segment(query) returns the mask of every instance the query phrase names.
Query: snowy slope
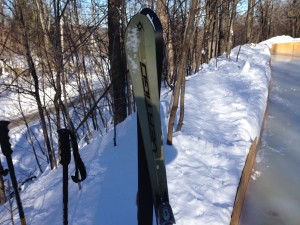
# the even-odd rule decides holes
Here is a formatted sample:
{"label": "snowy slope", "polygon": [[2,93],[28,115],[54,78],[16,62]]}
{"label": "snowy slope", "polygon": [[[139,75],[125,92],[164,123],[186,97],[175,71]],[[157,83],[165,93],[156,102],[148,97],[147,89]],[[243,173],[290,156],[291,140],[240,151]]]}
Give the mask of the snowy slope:
{"label": "snowy slope", "polygon": [[[173,146],[165,146],[166,162],[170,199],[177,225],[229,224],[236,191],[248,151],[252,142],[259,134],[267,100],[269,83],[271,74],[269,62],[270,58],[268,46],[264,44],[242,46],[238,61],[236,62],[237,47],[232,52],[231,61],[223,57],[218,58],[217,67],[214,59],[208,64],[203,65],[200,72],[187,78],[185,117],[182,131],[174,133]],[[69,180],[69,224],[76,225],[137,225],[135,200],[137,188],[137,146],[136,115],[134,114],[117,127],[117,146],[113,148],[113,130],[102,136],[95,132],[90,145],[81,144],[81,156],[86,165],[88,177],[82,184],[83,188],[79,191],[77,185]],[[51,172],[49,168],[30,185],[26,185],[21,193],[27,224],[32,225],[39,225],[62,224],[62,171],[61,167]],[[166,88],[161,95],[161,107],[162,129],[165,137],[168,122],[167,113],[171,93]],[[10,224],[8,211],[0,206],[0,224],[6,225]],[[13,130],[10,135],[15,138],[12,142],[18,142],[18,130]],[[69,174],[74,173],[74,166],[72,161],[69,168]],[[15,211],[15,224],[20,224],[18,218],[17,211]],[[14,152],[14,159],[21,153]],[[21,157],[15,164],[22,161]],[[2,162],[5,159],[0,154]]]}

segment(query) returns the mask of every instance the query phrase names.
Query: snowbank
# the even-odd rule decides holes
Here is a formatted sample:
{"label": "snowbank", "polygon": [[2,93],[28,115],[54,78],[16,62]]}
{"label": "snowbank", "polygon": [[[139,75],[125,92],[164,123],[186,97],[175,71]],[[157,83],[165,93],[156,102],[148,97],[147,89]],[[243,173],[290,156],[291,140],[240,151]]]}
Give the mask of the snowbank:
{"label": "snowbank", "polygon": [[[244,45],[241,50],[238,61],[229,61],[225,58],[218,58],[218,68],[215,68],[215,61],[211,62],[207,67],[187,81],[185,117],[185,122],[182,131],[175,134],[174,147],[177,153],[176,158],[167,166],[171,200],[178,224],[229,224],[238,185],[249,149],[254,140],[259,136],[265,110],[267,104],[268,88],[271,74],[269,65],[270,55],[268,47],[263,45]],[[235,60],[238,47],[232,51],[231,59]]]}
{"label": "snowbank", "polygon": [[293,38],[289,36],[281,35],[283,36],[277,36],[269,39],[260,43],[261,44],[267,44],[270,48],[272,44],[283,43],[296,42],[300,41],[300,38]]}

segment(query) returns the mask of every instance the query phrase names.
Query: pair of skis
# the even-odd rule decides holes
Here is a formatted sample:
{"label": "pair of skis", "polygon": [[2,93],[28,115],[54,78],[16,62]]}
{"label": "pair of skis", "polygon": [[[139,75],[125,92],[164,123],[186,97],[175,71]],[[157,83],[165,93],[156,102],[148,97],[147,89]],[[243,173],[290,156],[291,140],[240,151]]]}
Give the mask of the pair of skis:
{"label": "pair of skis", "polygon": [[138,223],[145,225],[152,224],[152,220],[153,204],[155,209],[157,224],[162,225],[168,225],[176,223],[174,217],[169,201],[164,155],[161,126],[160,113],[160,89],[163,55],[163,37],[162,26],[157,16],[152,10],[145,8],[131,19],[127,27],[125,35],[125,47],[128,67],[132,82],[137,109],[138,119],[138,183],[138,196],[137,200],[138,206]]}

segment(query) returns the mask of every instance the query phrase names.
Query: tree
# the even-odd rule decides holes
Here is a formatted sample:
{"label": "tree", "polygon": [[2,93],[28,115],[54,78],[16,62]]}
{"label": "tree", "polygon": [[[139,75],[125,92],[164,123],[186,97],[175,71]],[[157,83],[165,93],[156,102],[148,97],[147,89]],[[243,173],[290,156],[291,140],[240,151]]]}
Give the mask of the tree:
{"label": "tree", "polygon": [[229,33],[228,31],[230,18],[229,19],[230,14],[229,12],[230,6],[230,2],[232,2],[228,0],[226,1],[221,1],[220,6],[218,10],[219,11],[218,16],[218,26],[219,24],[218,33],[218,50],[217,48],[218,55],[222,55],[227,49],[227,44]]}
{"label": "tree", "polygon": [[229,22],[229,24],[228,29],[229,27],[228,34],[227,44],[226,53],[227,57],[229,57],[230,53],[231,50],[233,45],[234,29],[234,24],[236,20],[236,16],[237,12],[236,13],[237,8],[238,0],[233,0],[231,3],[231,14]]}
{"label": "tree", "polygon": [[252,41],[253,26],[254,18],[254,8],[255,0],[248,0],[248,7],[246,21],[246,41],[244,42],[249,43]]}
{"label": "tree", "polygon": [[2,173],[5,172],[2,170],[4,170],[2,165],[0,160],[0,205],[4,205],[6,202],[5,189],[3,175]]}
{"label": "tree", "polygon": [[196,24],[195,23],[195,18],[199,10],[199,6],[201,5],[201,1],[195,0],[191,0],[190,4],[189,13],[187,20],[187,22],[184,33],[183,38],[181,50],[181,55],[179,63],[177,76],[177,80],[174,91],[174,98],[170,114],[168,128],[167,140],[167,144],[171,145],[172,143],[173,128],[174,126],[176,113],[178,108],[179,98],[180,96],[180,116],[177,128],[177,131],[181,129],[183,123],[184,111],[184,105],[185,83],[185,71],[188,57],[188,53],[187,49],[190,48],[194,33]]}
{"label": "tree", "polygon": [[[101,5],[99,1],[93,0],[93,12],[89,15],[80,5],[80,1],[69,1],[53,0],[49,1],[41,0],[28,1],[22,0],[5,1],[0,0],[4,5],[3,15],[5,20],[0,33],[0,59],[5,68],[5,72],[9,72],[12,79],[1,80],[3,87],[11,92],[34,96],[42,130],[49,135],[44,138],[45,144],[40,147],[41,152],[49,163],[50,155],[44,152],[44,147],[54,152],[56,130],[61,126],[72,128],[72,124],[77,124],[76,130],[80,136],[89,137],[91,125],[95,129],[107,131],[112,111],[108,91],[102,97],[101,92],[108,89],[110,82],[107,72],[109,68],[107,30],[104,24],[107,17],[107,5]],[[72,87],[72,93],[79,95],[70,101],[70,97],[66,87]],[[71,105],[72,107],[72,118],[68,118]],[[56,112],[51,114],[54,102]],[[98,122],[96,117],[101,118]],[[125,92],[122,96],[126,97]]]}
{"label": "tree", "polygon": [[0,0],[0,26],[1,28],[4,24],[4,6],[3,1],[5,0]]}
{"label": "tree", "polygon": [[295,38],[300,36],[300,2],[296,0],[289,0],[291,1],[287,1],[287,10],[286,14],[289,21],[291,25],[291,30],[290,35]]}
{"label": "tree", "polygon": [[[35,19],[34,6],[33,2],[28,2],[21,0],[16,0],[11,2],[10,6],[6,1],[6,9],[3,15],[6,21],[2,30],[5,37],[5,41],[1,42],[2,48],[1,55],[3,52],[4,59],[1,59],[7,67],[15,74],[16,78],[8,87],[10,89],[16,90],[17,93],[25,93],[31,95],[35,98],[38,112],[40,117],[40,121],[51,166],[52,169],[56,166],[55,158],[53,149],[50,144],[44,112],[44,107],[41,100],[40,93],[39,79],[37,74],[36,67],[33,57],[33,49],[36,45],[41,46],[40,45],[31,40],[38,40],[38,26]],[[9,66],[9,55],[19,55],[18,60],[23,59],[24,65],[28,64],[26,69],[14,68],[14,65]]]}
{"label": "tree", "polygon": [[113,85],[113,100],[114,122],[115,125],[121,122],[125,119],[127,115],[126,108],[126,98],[125,87],[126,89],[125,80],[125,70],[124,65],[122,61],[125,58],[121,56],[124,54],[124,47],[121,43],[121,36],[120,32],[122,32],[120,24],[121,18],[121,1],[117,0],[108,0],[108,28],[109,48],[110,70],[111,81]]}
{"label": "tree", "polygon": [[263,5],[263,3],[262,1],[260,5],[259,3],[260,16],[260,20],[261,26],[260,25],[261,30],[260,34],[258,37],[258,41],[262,41],[267,39],[270,37],[270,33],[271,15],[272,11],[270,9],[271,3],[270,1],[272,0],[265,0]]}
{"label": "tree", "polygon": [[[173,88],[173,87],[175,80],[176,70],[175,63],[174,59],[175,59],[174,53],[173,38],[174,29],[172,29],[171,25],[171,21],[170,17],[169,8],[166,0],[158,0],[156,6],[157,10],[157,14],[161,21],[164,33],[165,51],[166,54],[165,67],[166,72],[164,80],[167,81],[168,85]],[[174,5],[172,8],[173,15],[174,13],[176,4],[176,1],[174,1]]]}

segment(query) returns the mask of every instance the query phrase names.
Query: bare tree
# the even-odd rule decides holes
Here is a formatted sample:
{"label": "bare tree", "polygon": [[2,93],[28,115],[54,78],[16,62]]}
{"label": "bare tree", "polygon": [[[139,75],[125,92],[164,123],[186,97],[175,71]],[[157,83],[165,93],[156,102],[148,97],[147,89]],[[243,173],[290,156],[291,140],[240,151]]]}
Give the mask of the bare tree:
{"label": "bare tree", "polygon": [[5,0],[0,0],[0,26],[1,28],[4,24],[4,6],[3,1]]}
{"label": "bare tree", "polygon": [[26,1],[22,0],[17,0],[16,5],[16,15],[18,20],[20,24],[22,40],[21,40],[23,44],[25,52],[25,55],[30,74],[33,80],[34,84],[34,91],[33,93],[37,104],[38,110],[40,117],[41,125],[46,145],[48,151],[51,168],[52,169],[56,167],[57,167],[55,158],[54,151],[51,147],[47,129],[45,117],[39,91],[40,90],[39,86],[39,82],[37,74],[36,69],[32,55],[30,46],[29,41],[29,33],[28,33],[30,29],[28,25],[28,22],[25,21],[24,10],[26,10],[27,6],[27,5]]}
{"label": "bare tree", "polygon": [[[169,3],[165,0],[159,0],[156,2],[157,14],[161,21],[164,33],[165,50],[166,54],[165,67],[165,75],[164,80],[167,81],[168,85],[173,88],[173,87],[175,80],[176,72],[174,50],[173,34],[176,30],[172,29],[171,22],[170,14],[168,4]],[[171,11],[174,16],[176,4],[176,0],[175,0]]]}
{"label": "bare tree", "polygon": [[108,0],[108,26],[109,48],[110,69],[111,79],[113,85],[113,96],[114,118],[114,123],[117,124],[121,122],[125,119],[127,115],[126,110],[126,106],[125,83],[125,72],[123,66],[122,60],[123,60],[122,54],[124,53],[124,48],[122,43],[121,45],[121,33],[120,35],[121,29],[120,25],[121,15],[120,13],[121,9],[121,1],[117,0]]}
{"label": "bare tree", "polygon": [[296,38],[300,36],[300,2],[296,0],[289,0],[291,1],[287,1],[287,10],[286,14],[290,22],[292,31],[290,33],[291,36]]}
{"label": "bare tree", "polygon": [[232,48],[233,44],[234,30],[234,25],[236,20],[237,8],[238,0],[233,0],[231,3],[231,13],[228,28],[228,36],[226,50],[226,56],[228,57],[230,56],[230,52]]}
{"label": "bare tree", "polygon": [[167,144],[172,144],[173,127],[174,127],[175,118],[178,107],[179,99],[180,95],[180,117],[178,125],[176,130],[180,130],[183,123],[184,111],[184,105],[185,83],[185,70],[187,62],[188,55],[188,51],[187,51],[190,47],[193,39],[193,35],[195,30],[195,18],[199,9],[200,4],[201,6],[201,1],[195,0],[191,0],[189,10],[189,14],[188,16],[183,38],[181,51],[181,55],[178,68],[177,79],[176,85],[174,91],[174,98],[169,119],[167,139]]}
{"label": "bare tree", "polygon": [[4,205],[6,202],[5,189],[3,175],[4,175],[4,171],[3,167],[1,163],[1,160],[0,163],[0,205]]}
{"label": "bare tree", "polygon": [[253,27],[254,17],[254,12],[255,0],[248,0],[248,7],[246,21],[246,43],[250,43],[252,40]]}
{"label": "bare tree", "polygon": [[[40,122],[44,134],[45,146],[48,151],[46,159],[51,161],[51,154],[56,159],[54,154],[55,138],[56,132],[51,132],[56,130],[61,126],[67,126],[71,128],[74,120],[77,125],[76,129],[79,135],[86,135],[91,133],[91,128],[107,130],[111,114],[111,109],[107,99],[113,99],[107,93],[99,101],[99,96],[110,84],[108,73],[108,47],[107,28],[100,28],[101,24],[104,24],[107,17],[107,5],[101,5],[99,1],[93,0],[93,16],[83,13],[85,9],[81,8],[79,1],[68,1],[55,0],[51,1],[39,0],[30,1],[20,0],[14,0],[10,2],[0,0],[5,5],[3,14],[5,21],[0,33],[0,60],[5,66],[5,72],[10,72],[14,77],[13,82],[3,81],[9,91],[17,93],[25,93],[35,98]],[[73,95],[79,94],[71,100],[66,87],[72,87]],[[36,140],[32,137],[29,141],[34,145]],[[51,103],[54,103],[56,112],[53,114],[53,107]],[[71,116],[68,106],[73,107]],[[50,162],[52,168],[56,163]],[[122,97],[126,99],[125,91]],[[17,63],[12,63],[14,58]],[[85,122],[81,123],[84,118]]]}
{"label": "bare tree", "polygon": [[230,15],[229,11],[230,9],[230,5],[231,1],[221,1],[220,4],[218,11],[218,26],[219,24],[218,31],[218,47],[217,51],[218,55],[220,55],[227,51],[227,43],[229,34],[228,30],[230,21]]}

